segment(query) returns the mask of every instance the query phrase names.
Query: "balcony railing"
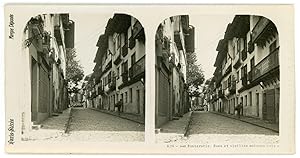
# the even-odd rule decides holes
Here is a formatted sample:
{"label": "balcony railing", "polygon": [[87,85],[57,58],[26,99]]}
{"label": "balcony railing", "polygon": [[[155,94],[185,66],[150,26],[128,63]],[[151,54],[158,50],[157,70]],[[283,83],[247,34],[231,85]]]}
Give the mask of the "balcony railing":
{"label": "balcony railing", "polygon": [[134,46],[135,47],[136,42],[135,37],[134,39],[132,35],[129,39],[129,47],[131,50]]}
{"label": "balcony railing", "polygon": [[105,68],[104,72],[105,72],[112,68],[112,61],[109,61]]}
{"label": "balcony railing", "polygon": [[224,98],[224,91],[223,90],[219,90],[218,93],[218,97],[220,98]]}
{"label": "balcony railing", "polygon": [[241,56],[240,58],[241,54],[240,51],[235,57],[233,61],[233,67],[236,69],[238,69],[241,64]]}
{"label": "balcony railing", "polygon": [[230,87],[229,86],[229,90],[230,94],[235,94],[236,92],[236,81],[233,81]]}
{"label": "balcony railing", "polygon": [[125,57],[128,53],[128,44],[126,43],[122,48],[122,56]]}
{"label": "balcony railing", "polygon": [[254,43],[251,41],[248,42],[248,46],[247,49],[248,47],[248,52],[251,54],[254,50]]}
{"label": "balcony railing", "polygon": [[99,85],[98,90],[99,95],[104,95],[104,89],[101,85],[100,87]]}
{"label": "balcony railing", "polygon": [[116,77],[113,77],[111,82],[109,84],[109,90],[112,91],[116,89]]}
{"label": "balcony railing", "polygon": [[31,26],[33,33],[33,34],[41,37],[43,32],[44,32],[44,24],[42,19],[40,18],[33,18],[29,21],[28,25],[29,23],[29,26]]}
{"label": "balcony railing", "polygon": [[128,71],[124,71],[122,74],[122,81],[123,83],[127,83],[128,81]]}
{"label": "balcony railing", "polygon": [[144,72],[145,72],[145,56],[143,57],[137,61],[137,62],[133,64],[129,70],[129,75],[130,79],[132,79],[141,74]]}
{"label": "balcony railing", "polygon": [[251,72],[251,80],[249,81],[254,81],[260,78],[272,70],[278,67],[279,67],[279,48],[277,48],[277,49],[266,57],[255,66]]}
{"label": "balcony railing", "polygon": [[139,34],[142,30],[143,28],[140,22],[137,21],[134,25],[133,27],[132,34],[133,38],[135,38],[136,39]]}
{"label": "balcony railing", "polygon": [[251,70],[248,74],[248,77],[247,75],[248,79],[246,80],[251,81],[252,79],[252,75]]}
{"label": "balcony railing", "polygon": [[255,26],[252,31],[252,38],[253,42],[256,42],[261,34],[262,34],[267,25],[269,24],[270,20],[266,19],[268,18],[261,17]]}
{"label": "balcony railing", "polygon": [[247,78],[248,80],[247,75],[243,75],[245,76],[241,77],[242,83],[243,86],[247,86],[247,80],[248,82]]}
{"label": "balcony railing", "polygon": [[43,49],[43,53],[45,54],[49,54],[50,50],[50,34],[46,32],[44,32],[43,35],[42,45]]}
{"label": "balcony railing", "polygon": [[245,61],[247,57],[247,53],[246,49],[243,49],[241,53],[242,55],[242,60]]}
{"label": "balcony railing", "polygon": [[178,50],[183,50],[183,44],[182,43],[180,34],[182,33],[179,32],[174,32],[174,39]]}
{"label": "balcony railing", "polygon": [[226,64],[226,68],[227,67],[222,76],[223,76],[223,77],[228,75],[228,73],[229,75],[231,71],[232,73],[232,65],[230,61],[230,64]]}
{"label": "balcony railing", "polygon": [[117,65],[122,61],[120,52],[117,56],[118,57],[114,60],[114,64]]}

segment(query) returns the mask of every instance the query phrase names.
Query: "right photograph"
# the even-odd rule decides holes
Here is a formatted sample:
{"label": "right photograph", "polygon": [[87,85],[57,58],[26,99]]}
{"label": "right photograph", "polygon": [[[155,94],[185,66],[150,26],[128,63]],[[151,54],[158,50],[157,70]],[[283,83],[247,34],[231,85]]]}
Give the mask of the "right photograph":
{"label": "right photograph", "polygon": [[155,87],[156,91],[155,108],[155,129],[156,143],[192,143],[211,144],[224,143],[241,145],[250,143],[254,145],[260,144],[269,145],[279,145],[280,78],[279,59],[279,51],[280,45],[278,31],[274,23],[266,17],[257,15],[241,15],[176,15],[163,20],[158,26],[155,39],[155,51],[156,55],[155,64]]}

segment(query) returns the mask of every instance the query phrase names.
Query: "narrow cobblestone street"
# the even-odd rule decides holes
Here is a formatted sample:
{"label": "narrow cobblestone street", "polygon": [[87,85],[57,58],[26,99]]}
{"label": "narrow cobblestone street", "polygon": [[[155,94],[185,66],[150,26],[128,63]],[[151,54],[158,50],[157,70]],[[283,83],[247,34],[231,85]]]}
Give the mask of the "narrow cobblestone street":
{"label": "narrow cobblestone street", "polygon": [[77,108],[73,109],[72,120],[70,126],[70,135],[67,141],[70,140],[70,141],[74,140],[81,141],[97,141],[95,142],[104,141],[116,142],[137,141],[144,141],[144,125],[128,120],[124,119],[111,115],[103,113],[94,110],[88,109]]}
{"label": "narrow cobblestone street", "polygon": [[144,130],[145,126],[141,124],[115,116],[97,111],[91,109],[77,108],[73,108],[71,121],[69,127],[69,133],[64,133],[65,128],[64,127],[67,121],[66,117],[67,113],[61,117],[53,117],[45,121],[42,128],[37,130],[33,130],[30,135],[23,139],[26,141],[33,141],[37,142],[42,141],[57,141],[70,142],[74,141],[95,142],[131,142],[144,141]]}
{"label": "narrow cobblestone street", "polygon": [[218,115],[212,113],[206,112],[194,112],[191,125],[190,132],[191,135],[198,134],[255,134],[259,135],[263,134],[268,135],[275,135],[278,134],[272,131],[256,126],[237,120]]}
{"label": "narrow cobblestone street", "polygon": [[203,144],[220,143],[224,144],[225,143],[239,143],[243,144],[247,139],[247,144],[251,143],[258,144],[277,144],[279,141],[278,133],[274,132],[270,130],[253,125],[230,118],[215,114],[207,112],[194,112],[193,114],[191,123],[189,129],[189,134],[188,138],[181,137],[180,139],[169,141],[175,143],[192,143]]}

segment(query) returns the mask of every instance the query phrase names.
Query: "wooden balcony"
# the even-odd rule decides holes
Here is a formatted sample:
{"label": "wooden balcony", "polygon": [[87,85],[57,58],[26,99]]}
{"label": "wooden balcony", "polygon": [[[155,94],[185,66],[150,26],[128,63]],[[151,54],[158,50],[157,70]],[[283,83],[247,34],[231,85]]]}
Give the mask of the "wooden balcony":
{"label": "wooden balcony", "polygon": [[121,56],[120,52],[119,54],[118,52],[117,57],[114,61],[114,64],[117,65],[122,61]]}
{"label": "wooden balcony", "polygon": [[131,49],[135,47],[136,41],[134,37],[132,35],[129,39],[129,48]]}
{"label": "wooden balcony", "polygon": [[116,77],[113,77],[111,82],[109,84],[109,91],[112,91],[116,89]]}
{"label": "wooden balcony", "polygon": [[242,56],[241,54],[242,58],[242,59],[244,62],[247,58],[247,50],[245,49],[244,48],[241,52]]}
{"label": "wooden balcony", "polygon": [[218,98],[224,98],[225,97],[224,92],[223,90],[218,90]]}
{"label": "wooden balcony", "polygon": [[51,38],[49,33],[48,32],[44,32],[43,34],[43,38],[42,42],[43,50],[44,54],[48,54],[50,51],[50,38]]}
{"label": "wooden balcony", "polygon": [[277,68],[279,68],[279,48],[276,49],[261,61],[252,69],[250,73],[251,75],[250,82],[253,82],[257,80],[262,80],[267,77],[267,74],[273,70]]}
{"label": "wooden balcony", "polygon": [[229,90],[230,94],[235,94],[236,92],[236,81],[233,81],[230,87],[229,86]]}
{"label": "wooden balcony", "polygon": [[[222,80],[225,76],[226,76],[230,74],[232,71],[232,66],[231,62],[228,61],[223,70]],[[224,72],[225,67],[226,69]]]}
{"label": "wooden balcony", "polygon": [[242,84],[244,87],[247,86],[248,83],[247,82],[248,80],[247,75],[244,75],[242,78],[241,76]]}
{"label": "wooden balcony", "polygon": [[142,38],[143,35],[144,37],[143,28],[140,22],[138,20],[134,25],[132,31],[132,36],[134,39],[138,39]]}
{"label": "wooden balcony", "polygon": [[277,33],[277,29],[273,22],[272,23],[269,19],[262,17],[260,17],[259,21],[257,23],[254,27],[252,31],[252,32],[251,36],[254,43],[256,43],[261,46],[264,46],[266,41],[271,37],[275,35]]}
{"label": "wooden balcony", "polygon": [[129,76],[131,80],[139,76],[145,72],[145,56],[144,56],[135,63],[133,64],[129,70]]}
{"label": "wooden balcony", "polygon": [[248,42],[248,46],[247,49],[248,47],[248,52],[251,54],[254,50],[254,43],[251,41]]}
{"label": "wooden balcony", "polygon": [[103,74],[110,70],[112,67],[112,61],[113,60],[109,61],[107,65],[106,65],[104,70],[103,73]]}
{"label": "wooden balcony", "polygon": [[188,32],[185,36],[185,47],[187,52],[194,52],[195,48],[195,28],[193,27],[189,27]]}
{"label": "wooden balcony", "polygon": [[241,59],[241,52],[239,52],[238,55],[236,55],[233,61],[233,67],[236,69],[238,69],[241,65],[242,64]]}
{"label": "wooden balcony", "polygon": [[122,76],[122,80],[123,84],[129,83],[128,82],[128,71],[124,71],[121,76]]}
{"label": "wooden balcony", "polygon": [[98,90],[99,95],[104,95],[105,93],[104,94],[104,89],[101,85],[100,87],[99,85]]}
{"label": "wooden balcony", "polygon": [[174,39],[178,50],[183,50],[183,47],[181,39],[180,32],[174,32]]}
{"label": "wooden balcony", "polygon": [[127,43],[121,48],[122,52],[122,56],[125,57],[128,53],[128,44]]}

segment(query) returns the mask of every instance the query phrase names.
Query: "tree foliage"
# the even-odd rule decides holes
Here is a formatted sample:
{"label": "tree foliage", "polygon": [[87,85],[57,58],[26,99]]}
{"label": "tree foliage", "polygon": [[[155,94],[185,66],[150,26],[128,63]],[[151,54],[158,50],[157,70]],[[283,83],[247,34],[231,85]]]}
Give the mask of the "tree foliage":
{"label": "tree foliage", "polygon": [[195,96],[199,96],[200,94],[200,88],[204,81],[205,80],[203,72],[200,64],[197,64],[197,57],[195,53],[196,52],[187,52],[187,82],[189,95],[192,97]]}
{"label": "tree foliage", "polygon": [[68,83],[68,92],[71,93],[75,93],[79,90],[78,86],[79,82],[83,79],[84,75],[83,67],[80,64],[78,59],[76,59],[77,56],[76,51],[74,48],[72,49],[67,49],[66,54],[66,79]]}

